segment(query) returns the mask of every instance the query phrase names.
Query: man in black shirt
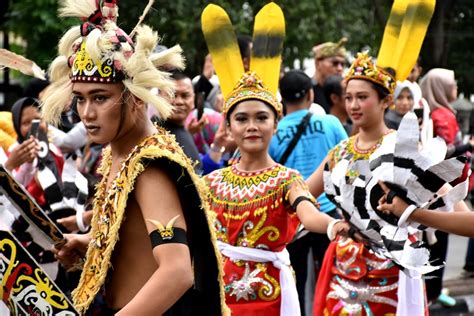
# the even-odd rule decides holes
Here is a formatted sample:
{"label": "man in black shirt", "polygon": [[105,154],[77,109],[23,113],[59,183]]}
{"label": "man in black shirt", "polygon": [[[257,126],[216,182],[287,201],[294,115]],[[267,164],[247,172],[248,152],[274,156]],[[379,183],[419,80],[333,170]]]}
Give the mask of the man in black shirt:
{"label": "man in black shirt", "polygon": [[166,121],[161,122],[161,126],[173,134],[174,134],[179,145],[183,148],[184,152],[192,161],[196,163],[195,168],[196,172],[200,175],[202,168],[201,161],[198,150],[190,133],[185,127],[185,121],[189,114],[194,108],[194,98],[195,96],[191,79],[183,73],[178,71],[174,71],[171,76],[175,81],[176,88],[175,92],[175,96],[173,100],[170,100],[173,106],[173,113]]}

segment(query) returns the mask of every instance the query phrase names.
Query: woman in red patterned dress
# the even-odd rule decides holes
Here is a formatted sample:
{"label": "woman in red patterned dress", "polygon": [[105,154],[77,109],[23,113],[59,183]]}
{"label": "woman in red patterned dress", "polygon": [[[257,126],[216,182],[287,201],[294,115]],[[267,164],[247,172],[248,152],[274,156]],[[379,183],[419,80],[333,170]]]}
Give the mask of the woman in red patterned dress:
{"label": "woman in red patterned dress", "polygon": [[[286,246],[294,237],[299,221],[309,230],[321,233],[328,231],[332,236],[346,228],[345,224],[319,212],[314,199],[308,191],[300,174],[295,170],[287,168],[273,161],[268,153],[269,143],[276,128],[281,109],[275,98],[267,102],[256,99],[255,95],[229,106],[226,110],[227,129],[238,145],[241,155],[240,160],[232,166],[215,171],[205,178],[210,189],[210,209],[215,217],[218,245],[223,255],[226,302],[234,315],[299,315],[299,307],[295,284],[289,265],[290,264]],[[254,75],[246,73],[242,90],[265,89]]]}
{"label": "woman in red patterned dress", "polygon": [[[217,234],[218,246],[223,256],[224,281],[226,302],[234,315],[276,315],[295,316],[300,315],[299,300],[286,246],[294,237],[299,221],[310,231],[327,232],[333,237],[337,233],[347,231],[348,225],[319,212],[314,198],[309,192],[300,174],[273,161],[268,153],[269,144],[277,126],[277,122],[282,114],[282,106],[276,98],[281,60],[281,53],[284,36],[284,18],[280,8],[273,2],[264,7],[256,16],[252,56],[251,71],[245,73],[238,49],[237,41],[228,17],[223,9],[211,4],[204,10],[202,18],[203,30],[225,99],[223,109],[227,132],[231,134],[239,148],[241,157],[234,165],[214,172],[204,177],[210,190],[209,196],[210,208]],[[265,45],[270,41],[273,45]]]}

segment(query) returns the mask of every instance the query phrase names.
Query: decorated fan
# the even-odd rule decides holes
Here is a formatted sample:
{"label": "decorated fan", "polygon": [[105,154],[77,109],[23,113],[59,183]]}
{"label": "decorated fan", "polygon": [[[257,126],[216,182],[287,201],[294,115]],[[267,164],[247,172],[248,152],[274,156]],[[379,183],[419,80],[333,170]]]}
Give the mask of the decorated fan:
{"label": "decorated fan", "polygon": [[461,156],[445,160],[446,146],[443,140],[439,138],[432,139],[425,147],[420,148],[418,122],[415,114],[407,113],[401,123],[399,130],[386,136],[378,149],[370,156],[369,160],[358,160],[356,169],[361,171],[347,182],[348,178],[337,175],[348,170],[347,163],[341,162],[334,167],[332,174],[324,175],[332,177],[330,181],[325,181],[326,191],[331,195],[337,195],[336,201],[341,207],[344,217],[368,239],[372,250],[385,257],[391,259],[407,271],[416,270],[423,274],[434,270],[440,267],[429,265],[429,252],[426,245],[419,238],[419,232],[427,228],[416,223],[405,225],[399,224],[399,218],[393,215],[388,215],[376,209],[383,192],[378,182],[382,181],[407,202],[418,207],[447,211],[452,209],[457,202],[463,200],[467,193],[468,175],[467,159]]}

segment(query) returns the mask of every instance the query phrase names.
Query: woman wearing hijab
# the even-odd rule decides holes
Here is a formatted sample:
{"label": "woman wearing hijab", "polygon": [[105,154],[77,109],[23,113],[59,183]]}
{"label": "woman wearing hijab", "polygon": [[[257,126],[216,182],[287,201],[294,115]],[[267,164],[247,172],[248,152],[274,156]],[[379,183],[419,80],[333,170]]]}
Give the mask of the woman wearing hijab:
{"label": "woman wearing hijab", "polygon": [[429,71],[423,79],[420,85],[423,97],[426,99],[431,111],[431,116],[433,123],[433,129],[434,135],[443,138],[448,146],[447,158],[457,156],[463,154],[468,151],[472,151],[474,144],[472,140],[466,144],[461,144],[461,134],[459,126],[456,119],[455,111],[450,104],[457,99],[457,84],[455,78],[454,71],[446,69],[436,68]]}
{"label": "woman wearing hijab", "polygon": [[397,82],[394,94],[394,103],[395,107],[386,111],[384,120],[387,127],[392,129],[397,130],[404,115],[409,112],[413,110],[415,104],[419,102],[421,98],[421,94],[417,92],[414,84],[407,80],[401,82]]}
{"label": "woman wearing hijab", "polygon": [[[42,207],[48,206],[43,190],[35,177],[38,170],[39,162],[37,158],[40,148],[38,141],[33,135],[29,135],[33,120],[40,120],[39,102],[36,98],[25,97],[16,101],[12,108],[12,114],[13,124],[17,137],[17,142],[10,147],[7,160],[5,163],[5,167],[13,172],[15,179],[22,184],[38,203]],[[64,162],[61,151],[53,144],[49,144],[48,153],[41,159],[41,163],[51,170],[59,182]],[[39,125],[39,130],[42,130],[46,135],[47,131],[47,125],[42,120]]]}
{"label": "woman wearing hijab", "polygon": [[434,136],[439,136],[445,140],[448,145],[455,144],[459,141],[460,130],[456,120],[455,111],[449,104],[457,99],[457,85],[455,80],[454,71],[446,69],[436,68],[429,71],[423,79],[420,86],[421,86],[422,94],[427,101],[431,111],[431,115],[433,122]]}
{"label": "woman wearing hijab", "polygon": [[[17,181],[22,184],[34,199],[43,209],[48,210],[50,205],[45,196],[44,191],[38,180],[38,173],[40,164],[52,171],[58,182],[61,180],[59,176],[62,172],[64,160],[59,149],[52,144],[49,144],[47,152],[41,148],[38,140],[34,135],[30,135],[33,120],[41,120],[39,109],[40,104],[37,99],[30,97],[25,97],[16,101],[11,109],[12,115],[13,127],[17,135],[17,142],[11,145],[7,154],[8,158],[4,165],[6,169],[10,170]],[[48,250],[49,246],[47,241],[33,229],[31,229],[25,219],[21,216],[15,215],[15,219],[11,219],[11,230],[14,234],[25,246],[28,252],[41,266],[56,283],[63,287],[68,281],[64,279],[63,274],[58,272],[58,265],[52,252]],[[47,131],[47,126],[44,121],[40,121],[37,132],[46,135]],[[39,158],[40,151],[46,154]]]}
{"label": "woman wearing hijab", "polygon": [[[455,111],[449,104],[457,99],[457,86],[454,71],[446,69],[436,68],[429,71],[422,80],[420,85],[423,97],[426,99],[431,111],[431,116],[433,123],[433,134],[444,139],[448,146],[447,157],[457,156],[473,149],[471,143],[464,145],[461,142],[461,133],[456,118]],[[429,301],[437,300],[442,304],[446,306],[453,306],[457,302],[451,297],[441,293],[444,267],[427,275],[433,277],[426,279],[427,296]],[[432,259],[438,259],[434,264],[446,261],[448,238],[448,234],[437,230],[436,234],[437,242],[431,246]]]}

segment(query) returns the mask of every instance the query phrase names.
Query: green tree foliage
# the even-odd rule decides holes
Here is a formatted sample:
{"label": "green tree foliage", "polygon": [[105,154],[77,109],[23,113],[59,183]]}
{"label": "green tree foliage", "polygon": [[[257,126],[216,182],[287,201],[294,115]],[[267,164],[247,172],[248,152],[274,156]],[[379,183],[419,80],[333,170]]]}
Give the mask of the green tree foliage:
{"label": "green tree foliage", "polygon": [[29,58],[33,59],[42,67],[46,68],[56,55],[58,39],[69,26],[74,25],[74,21],[66,20],[62,19],[57,16],[57,9],[58,7],[57,0],[16,0],[10,2],[9,9],[6,15],[6,30],[20,36],[25,40],[27,44],[23,53]]}
{"label": "green tree foliage", "polygon": [[[381,35],[381,26],[374,22],[374,13],[369,2],[362,0],[343,1],[331,0],[309,0],[301,1],[283,0],[278,2],[282,7],[285,14],[287,26],[287,36],[285,44],[285,65],[292,65],[294,60],[310,57],[311,49],[315,44],[327,41],[337,41],[344,35],[350,39],[348,47],[356,51],[364,47],[378,47]],[[23,37],[27,41],[26,55],[44,67],[54,58],[57,40],[68,27],[78,22],[73,19],[57,18],[57,0],[20,0],[11,2],[7,25],[13,32]],[[198,73],[207,50],[200,27],[200,14],[209,1],[201,0],[174,0],[156,2],[144,22],[156,28],[162,37],[162,44],[168,46],[178,43],[183,47],[187,59],[188,73]],[[269,2],[265,0],[245,1],[228,1],[218,0],[213,2],[220,5],[229,13],[237,33],[251,35],[253,27],[253,18],[260,8]],[[121,0],[119,24],[127,33],[133,28],[147,1]]]}
{"label": "green tree foliage", "polygon": [[459,92],[464,92],[468,98],[470,94],[474,94],[474,77],[471,70],[474,59],[474,9],[472,0],[437,0],[435,12],[422,51],[422,65],[426,70],[437,67],[453,69],[458,80]]}
{"label": "green tree foliage", "polygon": [[[291,67],[294,61],[311,57],[311,49],[314,45],[327,41],[337,41],[344,36],[349,39],[347,46],[353,53],[369,48],[372,55],[377,55],[385,23],[391,7],[391,1],[377,0],[352,0],[348,1],[332,0],[280,0],[276,2],[283,8],[286,19],[286,29],[287,35],[285,43],[284,60],[285,65]],[[434,67],[446,67],[456,69],[462,90],[474,92],[474,87],[468,85],[469,67],[465,67],[472,62],[472,50],[473,24],[474,10],[470,0],[438,0],[435,16],[436,25],[430,28],[422,53],[425,70]],[[57,18],[57,0],[11,0],[6,25],[9,30],[23,37],[28,43],[25,54],[45,68],[56,54],[56,44],[62,33],[71,25],[77,24],[78,20]],[[204,0],[173,0],[171,1],[156,1],[144,22],[157,29],[162,39],[162,45],[169,46],[179,44],[183,47],[187,62],[187,72],[192,75],[200,72],[207,49],[200,27],[200,16],[203,9],[209,2]],[[228,13],[238,33],[251,35],[253,26],[253,17],[268,0],[239,1],[216,0],[212,2],[222,6]],[[132,30],[147,3],[147,0],[119,0],[120,11],[119,24],[127,33]]]}

